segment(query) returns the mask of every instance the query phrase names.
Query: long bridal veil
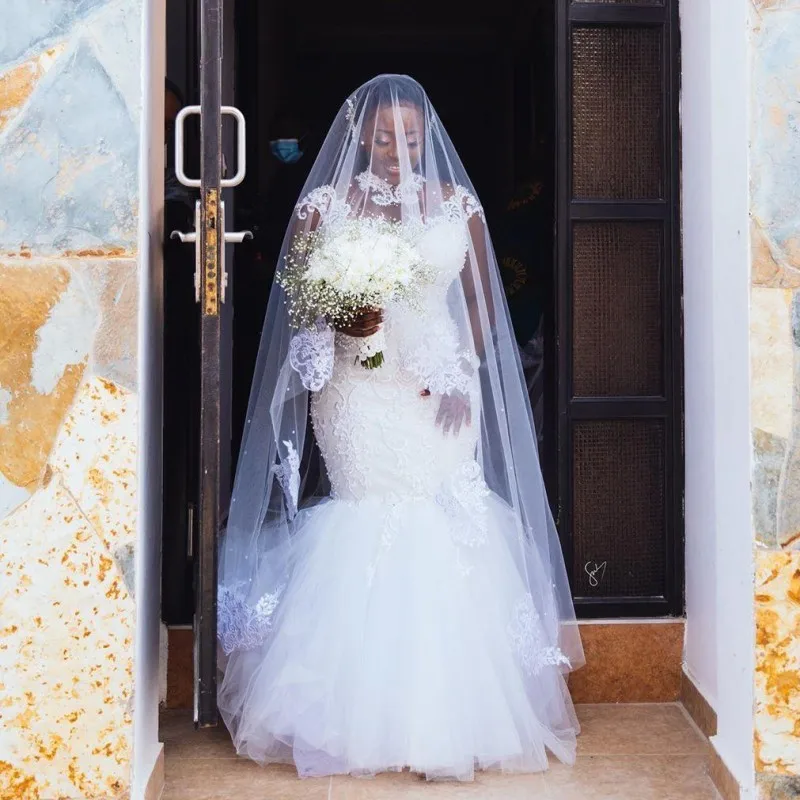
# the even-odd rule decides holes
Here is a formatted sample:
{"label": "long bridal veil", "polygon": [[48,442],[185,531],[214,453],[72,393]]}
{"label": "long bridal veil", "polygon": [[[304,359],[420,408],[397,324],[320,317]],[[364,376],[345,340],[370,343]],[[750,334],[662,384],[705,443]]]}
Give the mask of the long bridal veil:
{"label": "long bridal veil", "polygon": [[[513,559],[528,591],[508,629],[522,642],[533,675],[546,664],[566,672],[583,664],[583,655],[557,532],[549,508],[539,462],[532,414],[516,344],[485,216],[461,161],[423,89],[411,77],[383,75],[365,84],[348,97],[334,120],[290,220],[277,268],[281,272],[298,236],[327,234],[355,219],[380,218],[396,224],[410,242],[435,225],[448,232],[431,240],[435,243],[455,237],[464,255],[448,278],[446,313],[433,321],[424,317],[402,353],[403,366],[445,411],[469,396],[473,427],[477,431],[476,470],[457,475],[440,501],[459,518],[465,571],[479,558],[485,497],[492,492],[506,510]],[[300,518],[328,499],[332,490],[309,423],[309,396],[331,379],[335,335],[323,319],[300,328],[294,326],[283,287],[276,280],[269,298],[227,526],[221,540],[218,603],[218,636],[226,669],[234,671],[237,658],[268,643],[295,565],[293,539]],[[388,161],[392,166],[385,175],[377,168]]]}

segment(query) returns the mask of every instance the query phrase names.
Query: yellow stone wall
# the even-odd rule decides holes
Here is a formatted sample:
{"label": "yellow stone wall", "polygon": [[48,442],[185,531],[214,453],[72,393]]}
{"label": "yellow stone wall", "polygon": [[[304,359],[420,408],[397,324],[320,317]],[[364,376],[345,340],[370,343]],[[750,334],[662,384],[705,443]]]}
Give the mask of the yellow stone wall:
{"label": "yellow stone wall", "polygon": [[751,404],[753,435],[753,506],[756,546],[755,559],[756,653],[755,694],[755,764],[761,798],[800,797],[800,106],[797,99],[800,94],[800,4],[783,0],[754,0],[752,5],[751,194],[752,289],[751,296]]}
{"label": "yellow stone wall", "polygon": [[141,6],[136,0],[53,0],[31,3],[4,23],[13,34],[0,39],[0,799],[127,797],[131,783],[134,640],[134,560],[137,532],[137,256],[138,162],[141,107],[140,64]]}

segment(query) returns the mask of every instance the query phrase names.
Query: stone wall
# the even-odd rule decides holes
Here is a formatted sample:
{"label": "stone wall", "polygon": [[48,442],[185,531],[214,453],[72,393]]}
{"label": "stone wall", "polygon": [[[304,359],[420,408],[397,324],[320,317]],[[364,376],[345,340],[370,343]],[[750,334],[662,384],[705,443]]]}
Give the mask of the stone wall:
{"label": "stone wall", "polygon": [[800,718],[800,102],[800,50],[800,3],[796,0],[753,0],[751,41],[752,47],[751,226],[752,258],[751,341],[753,456],[753,509],[756,544],[756,602],[755,753],[761,797],[796,797],[800,786]]}
{"label": "stone wall", "polygon": [[4,36],[0,36],[0,798],[87,798],[127,796],[131,779],[134,614],[133,569],[137,530],[137,249],[141,72],[141,0],[10,0],[4,4]]}

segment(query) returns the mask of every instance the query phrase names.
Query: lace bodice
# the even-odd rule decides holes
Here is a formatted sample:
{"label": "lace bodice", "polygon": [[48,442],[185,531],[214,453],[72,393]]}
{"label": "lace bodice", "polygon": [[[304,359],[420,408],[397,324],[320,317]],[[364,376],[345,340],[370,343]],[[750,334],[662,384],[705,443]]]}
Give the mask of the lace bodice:
{"label": "lace bodice", "polygon": [[477,363],[471,341],[465,341],[466,324],[459,325],[448,303],[448,291],[457,279],[463,266],[468,244],[467,231],[463,223],[446,219],[441,219],[422,230],[416,239],[415,244],[427,262],[435,268],[434,277],[413,306],[400,302],[384,308],[384,364],[376,375],[355,362],[363,340],[337,333],[334,338],[335,348],[333,367],[325,372],[331,380],[396,380],[411,389],[427,389],[436,395],[456,390],[468,393]]}
{"label": "lace bodice", "polygon": [[[336,333],[335,356],[330,378],[312,397],[312,420],[335,496],[354,502],[367,495],[390,498],[399,496],[436,497],[464,464],[473,464],[477,439],[474,428],[465,428],[458,437],[445,438],[435,422],[442,392],[457,389],[470,397],[474,414],[480,402],[472,348],[459,341],[458,327],[448,307],[448,288],[459,275],[467,246],[465,226],[444,219],[424,230],[417,244],[437,270],[437,277],[427,289],[418,309],[399,304],[384,310],[385,362],[379,369],[365,369],[356,358],[361,340]],[[422,389],[429,389],[431,396],[421,397]]]}
{"label": "lace bodice", "polygon": [[[425,221],[412,212],[403,217],[402,230],[432,269],[432,279],[421,293],[414,308],[399,302],[384,309],[385,355],[390,362],[390,369],[405,369],[407,379],[416,376],[416,384],[440,395],[453,391],[467,392],[477,363],[466,319],[456,320],[455,314],[464,315],[464,308],[449,308],[448,291],[463,269],[469,245],[468,221],[474,215],[483,216],[483,211],[474,196],[462,186],[445,191],[446,199],[438,197],[438,211]],[[334,334],[319,323],[315,329],[298,331],[291,344],[288,358],[309,391],[320,391],[336,369],[347,370],[364,341]],[[333,230],[352,214],[351,204],[340,197],[333,186],[322,186],[312,191],[298,205],[297,215],[302,220],[317,214],[322,224]],[[377,206],[405,203],[422,188],[421,180],[394,187],[367,172],[357,178],[359,184]]]}

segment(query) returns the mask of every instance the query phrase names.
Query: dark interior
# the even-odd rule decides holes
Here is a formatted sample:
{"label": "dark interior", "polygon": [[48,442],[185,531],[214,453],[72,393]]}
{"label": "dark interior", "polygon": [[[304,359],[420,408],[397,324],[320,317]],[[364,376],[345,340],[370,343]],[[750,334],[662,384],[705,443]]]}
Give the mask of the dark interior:
{"label": "dark interior", "polygon": [[[236,218],[228,223],[228,230],[253,230],[254,239],[236,247],[232,271],[233,295],[231,385],[231,466],[235,465],[269,289],[287,221],[326,131],[341,103],[358,85],[383,72],[410,74],[425,87],[464,163],[485,208],[504,283],[540,431],[542,465],[552,498],[555,472],[554,281],[554,35],[551,3],[503,0],[481,7],[479,16],[453,0],[435,0],[420,8],[394,2],[311,3],[282,5],[251,0],[238,0],[235,7],[235,57],[225,62],[232,101],[248,120],[248,176],[232,197]],[[164,546],[163,617],[168,624],[187,624],[192,620],[192,540],[196,508],[199,371],[198,307],[194,304],[193,255],[187,245],[165,243],[165,419]],[[186,104],[197,103],[197,22],[189,5],[171,0],[168,9],[168,77],[179,86]],[[295,164],[285,165],[270,155],[270,139],[301,137],[304,156]],[[193,228],[186,208],[168,204],[165,231]],[[197,147],[197,127],[189,127],[189,161]],[[535,353],[537,330],[543,352]]]}

